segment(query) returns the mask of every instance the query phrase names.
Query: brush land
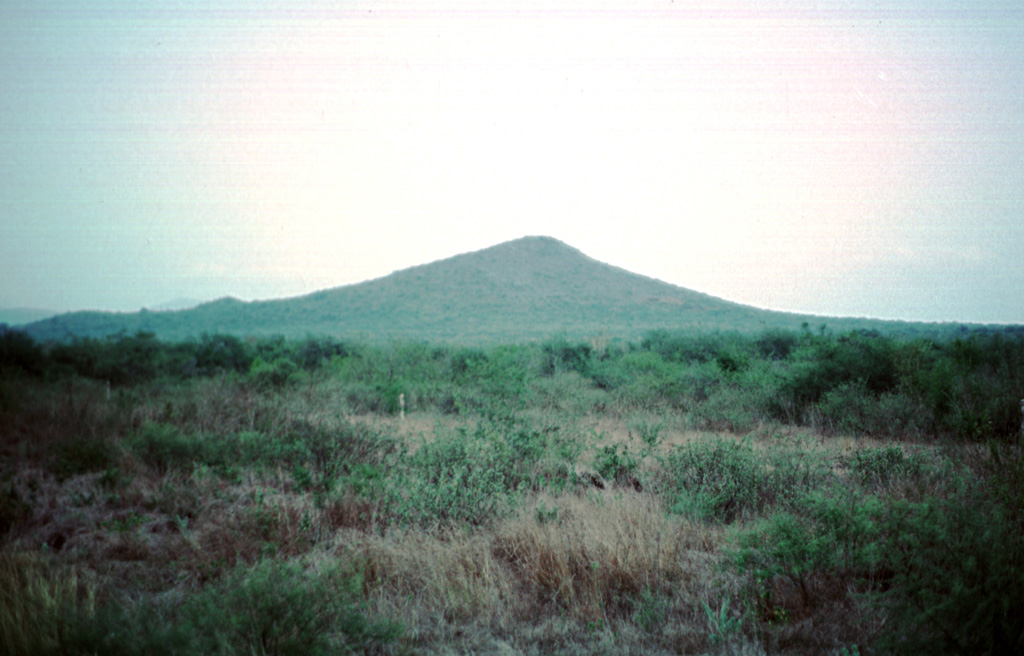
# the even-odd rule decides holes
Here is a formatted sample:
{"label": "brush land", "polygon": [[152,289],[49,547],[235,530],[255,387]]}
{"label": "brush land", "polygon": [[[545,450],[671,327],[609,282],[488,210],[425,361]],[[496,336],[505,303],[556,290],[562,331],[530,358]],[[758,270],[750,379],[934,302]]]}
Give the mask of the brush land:
{"label": "brush land", "polygon": [[1020,400],[1024,395],[1024,335],[1012,329],[933,338],[803,329],[743,333],[654,331],[633,342],[561,339],[471,347],[403,341],[375,344],[324,338],[238,338],[225,334],[169,343],[147,333],[40,345],[21,332],[4,331],[0,340],[0,650],[4,654],[726,654],[1023,653],[1024,645],[1024,483]]}

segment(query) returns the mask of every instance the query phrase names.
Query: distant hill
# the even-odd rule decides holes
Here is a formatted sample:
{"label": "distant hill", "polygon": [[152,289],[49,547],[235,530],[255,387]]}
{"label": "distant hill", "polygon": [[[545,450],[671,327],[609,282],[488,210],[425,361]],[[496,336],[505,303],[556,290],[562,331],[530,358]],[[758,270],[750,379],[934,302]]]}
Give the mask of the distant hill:
{"label": "distant hill", "polygon": [[55,311],[35,308],[0,308],[0,324],[7,324],[13,326],[39,321],[57,314]]}
{"label": "distant hill", "polygon": [[193,308],[201,304],[203,300],[181,297],[160,304],[146,307],[149,311],[175,311],[189,309]]}
{"label": "distant hill", "polygon": [[181,311],[121,313],[76,311],[27,325],[26,331],[39,341],[64,340],[74,336],[102,336],[148,330],[169,341],[223,332],[243,336],[287,336],[324,335],[368,341],[399,339],[475,343],[542,339],[554,335],[576,338],[636,338],[654,329],[736,330],[749,333],[769,328],[798,329],[805,321],[815,328],[824,323],[837,332],[859,328],[901,333],[929,325],[859,319],[837,319],[768,311],[730,302],[604,264],[551,237],[528,237],[396,272],[378,279],[287,299],[245,302],[228,297]]}

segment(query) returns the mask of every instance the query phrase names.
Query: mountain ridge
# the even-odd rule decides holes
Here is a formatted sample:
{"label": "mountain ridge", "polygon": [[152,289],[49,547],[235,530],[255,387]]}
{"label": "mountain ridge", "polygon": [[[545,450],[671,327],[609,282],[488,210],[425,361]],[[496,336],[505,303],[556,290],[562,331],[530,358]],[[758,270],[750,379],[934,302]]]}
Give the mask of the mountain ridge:
{"label": "mountain ridge", "polygon": [[57,311],[39,308],[19,307],[4,307],[0,309],[0,324],[6,324],[14,326],[36,322],[58,314]]}
{"label": "mountain ridge", "polygon": [[656,329],[736,330],[750,332],[773,328],[796,329],[805,323],[816,326],[824,322],[835,329],[904,330],[916,324],[869,319],[828,318],[765,310],[732,302],[603,263],[552,237],[528,236],[489,247],[398,270],[379,278],[283,299],[243,301],[227,296],[185,310],[125,313],[87,311],[63,314],[21,327],[37,341],[65,340],[76,336],[95,337],[144,331],[172,341],[198,337],[207,332],[259,337],[279,334],[288,337],[320,335],[373,341],[403,339],[470,343],[543,339],[555,335],[577,338],[598,337],[632,339]]}

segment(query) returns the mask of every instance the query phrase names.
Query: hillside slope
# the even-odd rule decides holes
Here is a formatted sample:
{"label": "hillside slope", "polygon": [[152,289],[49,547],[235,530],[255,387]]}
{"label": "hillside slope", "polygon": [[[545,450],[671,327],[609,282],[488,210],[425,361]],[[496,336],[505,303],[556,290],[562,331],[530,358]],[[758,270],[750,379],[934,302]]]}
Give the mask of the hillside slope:
{"label": "hillside slope", "polygon": [[[827,320],[812,316],[773,312],[733,303],[604,264],[551,237],[526,237],[488,248],[395,272],[378,279],[287,299],[247,302],[226,298],[183,311],[122,313],[80,312],[65,314],[25,326],[28,333],[39,341],[150,331],[165,339],[183,339],[207,333],[300,336],[311,334],[368,340],[419,339],[474,343],[539,339],[556,334],[577,338],[598,337],[631,339],[657,328],[756,331],[768,328],[798,328],[804,321],[816,326]],[[852,319],[827,319],[829,325],[838,329],[862,328],[895,329],[908,324]]]}

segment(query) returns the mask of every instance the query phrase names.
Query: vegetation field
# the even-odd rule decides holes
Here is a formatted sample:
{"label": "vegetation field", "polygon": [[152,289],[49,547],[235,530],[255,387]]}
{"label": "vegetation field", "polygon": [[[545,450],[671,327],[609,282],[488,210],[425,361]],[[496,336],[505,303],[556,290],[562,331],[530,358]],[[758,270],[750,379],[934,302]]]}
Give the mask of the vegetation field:
{"label": "vegetation field", "polygon": [[18,331],[0,333],[0,654],[733,654],[1024,654],[1024,459],[1021,452],[1021,400],[1024,396],[1024,333],[1007,329],[943,338],[897,338],[866,332],[839,334],[806,328],[757,334],[653,332],[633,343],[561,340],[471,348],[404,341],[381,345],[312,337],[296,340],[209,335],[189,342],[162,342],[149,333],[39,345]]}

